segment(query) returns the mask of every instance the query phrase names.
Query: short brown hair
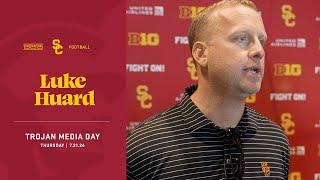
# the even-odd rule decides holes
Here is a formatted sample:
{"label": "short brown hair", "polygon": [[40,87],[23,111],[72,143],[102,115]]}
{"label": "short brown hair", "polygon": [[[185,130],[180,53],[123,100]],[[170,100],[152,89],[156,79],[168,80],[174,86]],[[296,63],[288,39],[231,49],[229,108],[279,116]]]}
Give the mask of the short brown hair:
{"label": "short brown hair", "polygon": [[239,5],[242,5],[253,9],[257,11],[258,11],[256,6],[253,1],[247,0],[223,0],[216,3],[210,5],[204,9],[193,19],[188,32],[188,37],[189,45],[192,52],[193,43],[200,40],[200,35],[203,31],[211,22],[209,22],[209,17],[212,12],[220,8],[231,7]]}

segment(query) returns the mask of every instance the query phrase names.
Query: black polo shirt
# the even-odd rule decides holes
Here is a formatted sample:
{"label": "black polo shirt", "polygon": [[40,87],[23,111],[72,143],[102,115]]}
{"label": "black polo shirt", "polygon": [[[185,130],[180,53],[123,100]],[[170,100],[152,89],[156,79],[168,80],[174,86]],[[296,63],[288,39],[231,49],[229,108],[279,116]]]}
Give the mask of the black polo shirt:
{"label": "black polo shirt", "polygon": [[[190,98],[191,94],[196,90],[196,85],[186,89],[184,97],[179,103],[163,112],[148,119],[132,131],[127,138],[127,179],[141,180],[174,179],[188,180],[213,179],[229,179],[230,165],[240,152],[226,141],[228,134],[226,130],[220,128],[204,116]],[[244,172],[243,179],[287,179],[289,166],[289,148],[287,139],[280,127],[252,109],[246,106],[242,117],[237,127],[241,141],[242,150],[244,158]]]}

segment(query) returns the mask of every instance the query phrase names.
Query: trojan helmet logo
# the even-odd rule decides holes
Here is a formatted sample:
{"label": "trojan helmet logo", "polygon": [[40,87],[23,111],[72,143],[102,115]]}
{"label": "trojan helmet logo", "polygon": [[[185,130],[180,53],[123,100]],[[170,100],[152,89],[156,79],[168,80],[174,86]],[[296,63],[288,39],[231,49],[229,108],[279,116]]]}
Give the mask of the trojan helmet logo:
{"label": "trojan helmet logo", "polygon": [[256,94],[252,94],[246,98],[245,102],[248,103],[255,103],[256,101]]}
{"label": "trojan helmet logo", "polygon": [[[150,109],[152,106],[152,102],[150,102],[152,100],[152,94],[151,96],[148,92],[149,89],[148,86],[144,85],[139,85],[136,87],[136,91],[137,95],[136,97],[139,102],[140,100],[140,105],[142,109]],[[148,102],[146,101],[150,101]]]}
{"label": "trojan helmet logo", "polygon": [[63,53],[63,45],[62,47],[61,43],[59,39],[53,39],[52,42],[53,47],[52,45],[52,47],[54,51],[55,54],[60,55]]}
{"label": "trojan helmet logo", "polygon": [[294,135],[295,133],[295,129],[294,131],[295,124],[292,120],[292,116],[291,113],[283,113],[281,116],[281,125],[283,128],[286,135]]}
{"label": "trojan helmet logo", "polygon": [[274,75],[277,76],[301,76],[302,72],[302,69],[301,64],[285,64],[277,63],[275,64],[274,65]]}
{"label": "trojan helmet logo", "polygon": [[282,14],[282,19],[284,20],[284,24],[288,27],[291,28],[295,26],[295,22],[294,20],[296,17],[294,13],[292,11],[292,6],[288,4],[284,4],[284,6],[283,4],[281,8]]}
{"label": "trojan helmet logo", "polygon": [[270,176],[270,168],[267,161],[263,161],[262,163],[261,161],[261,167],[262,171],[264,174],[264,176]]}
{"label": "trojan helmet logo", "polygon": [[195,65],[193,60],[191,57],[187,59],[187,70],[190,74],[191,79],[194,80],[198,80],[198,78]]}
{"label": "trojan helmet logo", "polygon": [[128,35],[128,45],[131,46],[158,46],[160,42],[160,38],[158,33],[143,33],[133,32],[129,32]]}
{"label": "trojan helmet logo", "polygon": [[292,180],[301,180],[302,178],[301,173],[299,172],[292,172],[290,173],[289,174],[289,178],[287,179]]}
{"label": "trojan helmet logo", "polygon": [[202,7],[188,6],[179,6],[179,18],[184,19],[190,19],[194,18],[197,14],[205,8],[206,7]]}

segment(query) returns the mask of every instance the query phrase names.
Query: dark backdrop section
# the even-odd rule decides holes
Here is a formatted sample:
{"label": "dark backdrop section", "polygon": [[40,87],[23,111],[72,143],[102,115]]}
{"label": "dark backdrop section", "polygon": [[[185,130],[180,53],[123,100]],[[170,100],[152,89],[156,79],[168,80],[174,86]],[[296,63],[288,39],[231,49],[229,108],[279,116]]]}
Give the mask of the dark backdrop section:
{"label": "dark backdrop section", "polygon": [[[263,18],[268,35],[268,41],[265,47],[266,55],[266,67],[262,90],[257,94],[247,99],[247,104],[261,112],[281,126],[289,138],[291,146],[291,168],[290,179],[320,179],[320,141],[318,137],[320,129],[320,113],[318,109],[320,100],[320,88],[319,84],[320,74],[320,2],[311,0],[305,1],[275,0],[269,1],[255,0]],[[127,80],[127,111],[128,115],[127,130],[130,130],[146,118],[155,114],[176,103],[180,98],[185,87],[196,82],[197,78],[188,47],[187,29],[192,19],[202,8],[215,1],[205,1],[187,0],[171,1],[127,0],[126,10],[127,24],[127,62],[126,66]]]}
{"label": "dark backdrop section", "polygon": [[[1,148],[0,152],[0,180],[19,180],[23,179],[44,180],[80,180],[125,179],[125,116],[124,112],[125,82],[125,2],[112,0],[106,1],[60,1],[13,1],[1,2],[0,13],[1,26],[0,33],[0,54],[1,58],[0,75],[1,102],[0,135]],[[52,89],[46,90],[55,93],[86,93],[95,90],[95,106],[34,106],[35,100],[35,91],[45,91],[40,88],[40,74],[46,74],[50,76],[61,76],[66,73],[78,77],[83,75],[87,79],[85,89]],[[25,136],[27,132],[50,133],[100,133],[100,139],[95,141],[70,141],[78,143],[85,143],[85,148],[41,148],[38,141],[27,141]],[[62,46],[63,54],[55,54],[52,45],[54,39],[59,39]],[[25,50],[24,45],[29,43],[42,44],[40,50]],[[81,49],[71,45],[85,45],[87,49]]]}

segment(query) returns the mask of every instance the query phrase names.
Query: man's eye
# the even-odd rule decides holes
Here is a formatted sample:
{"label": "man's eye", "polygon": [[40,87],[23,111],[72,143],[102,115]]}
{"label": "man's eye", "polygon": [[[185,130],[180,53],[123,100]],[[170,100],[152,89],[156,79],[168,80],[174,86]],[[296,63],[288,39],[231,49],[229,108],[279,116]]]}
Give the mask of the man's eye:
{"label": "man's eye", "polygon": [[259,40],[262,46],[263,45],[264,45],[266,41],[265,39],[259,39]]}
{"label": "man's eye", "polygon": [[241,36],[240,36],[237,38],[238,42],[244,43],[243,42],[247,43],[249,41],[249,37],[245,35]]}

